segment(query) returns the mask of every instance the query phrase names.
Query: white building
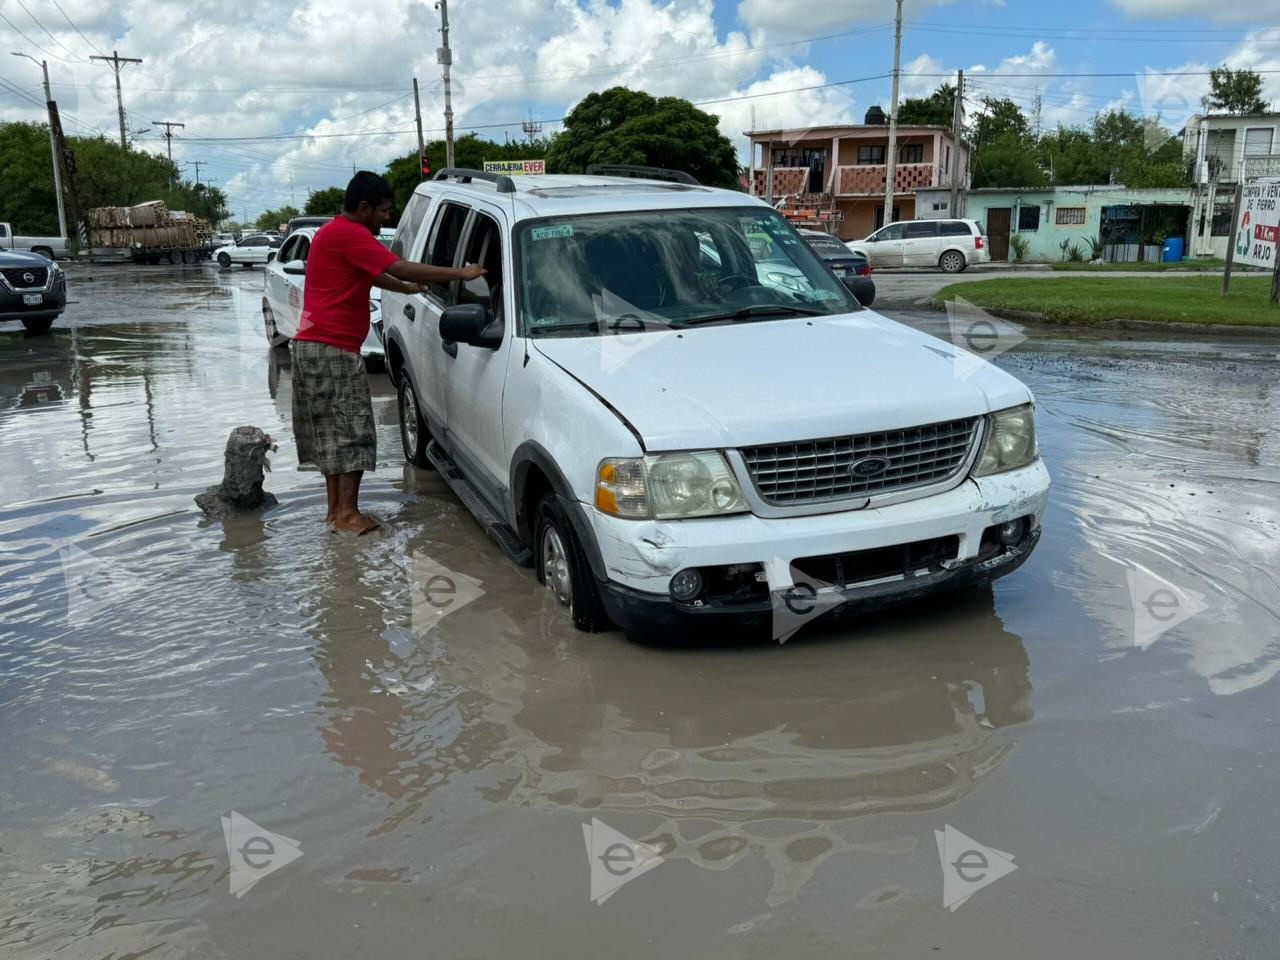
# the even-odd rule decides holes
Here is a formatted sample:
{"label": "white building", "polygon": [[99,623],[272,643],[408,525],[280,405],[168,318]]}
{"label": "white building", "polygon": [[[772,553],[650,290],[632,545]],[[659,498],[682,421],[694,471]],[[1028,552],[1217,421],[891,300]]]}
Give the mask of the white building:
{"label": "white building", "polygon": [[1182,131],[1184,155],[1192,161],[1193,205],[1188,255],[1225,257],[1232,226],[1231,222],[1236,184],[1245,176],[1280,176],[1280,112],[1248,115],[1224,114],[1195,115]]}

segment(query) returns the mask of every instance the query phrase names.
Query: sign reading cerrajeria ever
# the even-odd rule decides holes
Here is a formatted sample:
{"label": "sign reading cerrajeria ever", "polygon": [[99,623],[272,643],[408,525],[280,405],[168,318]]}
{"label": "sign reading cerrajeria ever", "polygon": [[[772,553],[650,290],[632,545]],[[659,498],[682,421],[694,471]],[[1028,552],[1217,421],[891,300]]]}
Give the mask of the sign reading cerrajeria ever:
{"label": "sign reading cerrajeria ever", "polygon": [[1239,264],[1274,268],[1280,239],[1280,179],[1270,178],[1250,180],[1245,183],[1242,191],[1239,216],[1234,235],[1234,261]]}
{"label": "sign reading cerrajeria ever", "polygon": [[484,161],[484,171],[510,175],[539,174],[545,173],[545,161],[539,160],[486,161]]}

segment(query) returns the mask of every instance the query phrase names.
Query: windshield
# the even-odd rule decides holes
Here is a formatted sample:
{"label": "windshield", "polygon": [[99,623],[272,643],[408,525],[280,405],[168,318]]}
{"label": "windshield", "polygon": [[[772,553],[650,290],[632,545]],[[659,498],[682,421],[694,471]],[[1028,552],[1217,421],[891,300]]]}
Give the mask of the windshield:
{"label": "windshield", "polygon": [[522,327],[528,336],[590,336],[709,324],[846,313],[862,308],[783,218],[769,209],[754,207],[624,212],[559,218],[522,223],[515,231]]}

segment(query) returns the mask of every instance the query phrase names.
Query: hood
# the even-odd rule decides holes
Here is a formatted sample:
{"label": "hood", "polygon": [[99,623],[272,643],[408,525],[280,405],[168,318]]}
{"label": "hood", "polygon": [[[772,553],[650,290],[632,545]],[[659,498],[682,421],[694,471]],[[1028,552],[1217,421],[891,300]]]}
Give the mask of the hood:
{"label": "hood", "polygon": [[40,254],[33,253],[25,250],[0,250],[0,268],[34,267],[43,268],[49,267],[50,263],[49,259]]}
{"label": "hood", "polygon": [[867,311],[834,317],[770,320],[619,336],[533,339],[532,347],[597,393],[636,428],[649,451],[738,447],[897,429],[981,414],[1031,401],[1031,393],[1021,382],[992,365],[945,342]]}

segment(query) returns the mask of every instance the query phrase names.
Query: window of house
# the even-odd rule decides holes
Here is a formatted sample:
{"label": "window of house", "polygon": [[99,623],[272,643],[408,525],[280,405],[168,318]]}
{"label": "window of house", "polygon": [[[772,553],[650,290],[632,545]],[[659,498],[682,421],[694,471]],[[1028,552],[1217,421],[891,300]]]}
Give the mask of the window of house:
{"label": "window of house", "polygon": [[944,158],[945,156],[944,165],[944,173],[950,173],[951,161],[951,147],[948,143],[945,148]]}
{"label": "window of house", "polygon": [[858,148],[858,165],[879,165],[885,163],[886,149],[885,145],[860,145]]}
{"label": "window of house", "polygon": [[1082,225],[1086,223],[1086,208],[1081,206],[1073,207],[1058,207],[1055,213],[1055,225]]}
{"label": "window of house", "polygon": [[[470,211],[467,207],[454,203],[443,203],[436,219],[426,253],[425,262],[435,266],[450,267],[454,266],[462,231]],[[429,285],[429,292],[446,303],[450,302],[450,282],[436,282]]]}
{"label": "window of house", "polygon": [[934,202],[932,205],[932,210],[936,212],[939,211],[946,211],[948,206],[948,202]]}
{"label": "window of house", "polygon": [[[884,206],[876,207],[875,224],[877,230],[885,224],[884,214]],[[900,208],[896,205],[892,207],[891,222],[900,220]]]}
{"label": "window of house", "polygon": [[1234,202],[1225,204],[1215,204],[1211,232],[1211,236],[1217,237],[1222,236],[1230,236],[1233,231],[1233,222]]}
{"label": "window of house", "polygon": [[901,147],[900,152],[899,162],[904,163],[922,163],[924,160],[924,144],[906,144]]}
{"label": "window of house", "polygon": [[1040,209],[1038,205],[1032,205],[1030,206],[1023,206],[1019,208],[1018,231],[1020,232],[1024,231],[1033,232],[1038,230],[1040,219]]}
{"label": "window of house", "polygon": [[478,264],[486,269],[486,274],[472,281],[460,282],[457,303],[478,303],[487,307],[493,320],[501,320],[503,316],[501,231],[496,221],[486,215],[477,213],[467,243],[464,262]]}
{"label": "window of house", "polygon": [[1250,128],[1245,131],[1244,146],[1244,154],[1247,157],[1271,155],[1274,132],[1272,128],[1265,128]]}

